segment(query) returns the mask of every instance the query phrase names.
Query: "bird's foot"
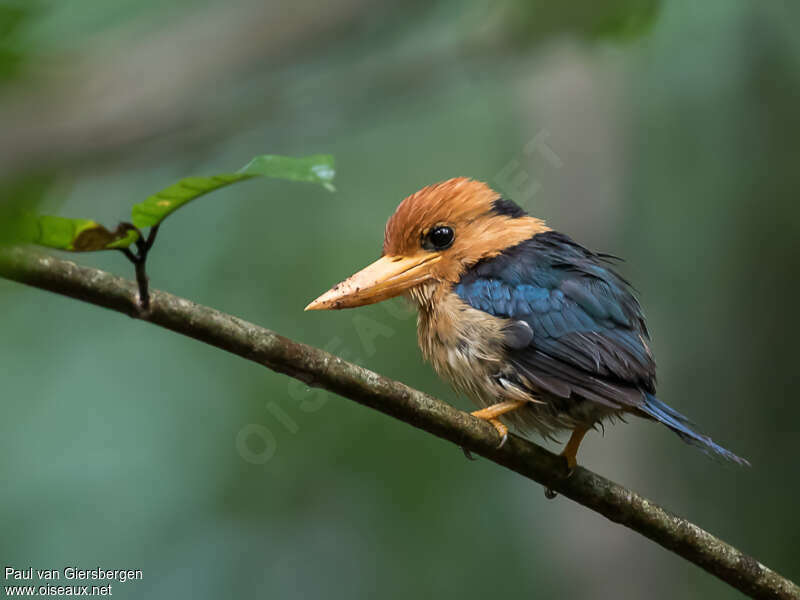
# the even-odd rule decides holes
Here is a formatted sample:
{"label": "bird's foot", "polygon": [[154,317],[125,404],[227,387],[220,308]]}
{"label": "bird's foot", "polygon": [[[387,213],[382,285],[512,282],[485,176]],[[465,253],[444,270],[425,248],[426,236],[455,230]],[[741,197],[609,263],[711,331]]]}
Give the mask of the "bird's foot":
{"label": "bird's foot", "polygon": [[567,471],[566,478],[571,477],[575,470],[577,463],[576,456],[572,455],[567,455],[562,452],[560,455],[564,459],[567,466]]}
{"label": "bird's foot", "polygon": [[508,428],[496,418],[488,418],[475,414],[482,411],[476,411],[470,414],[488,422],[496,429],[500,437],[500,441],[496,447],[496,449],[502,448],[507,441],[508,437]]}
{"label": "bird's foot", "polygon": [[474,457],[469,449],[465,447],[461,447],[462,451],[467,459],[471,461],[475,461],[478,460]]}
{"label": "bird's foot", "polygon": [[508,437],[508,428],[502,423],[497,419],[490,419],[489,423],[493,425],[497,431],[501,439],[499,443],[495,449],[499,449],[503,447],[507,441]]}
{"label": "bird's foot", "polygon": [[[566,455],[562,452],[560,456],[564,458],[567,465],[567,472],[564,479],[570,478],[573,474],[577,465],[577,463],[574,455],[570,456]],[[556,498],[559,495],[556,491],[549,487],[545,487],[544,494],[546,498],[551,500]]]}
{"label": "bird's foot", "polygon": [[515,410],[528,403],[524,401],[506,401],[495,404],[483,409],[472,412],[471,415],[483,420],[487,421],[495,427],[501,439],[496,449],[502,448],[508,439],[508,429],[504,424],[499,421],[498,417],[502,415]]}
{"label": "bird's foot", "polygon": [[[577,466],[577,454],[581,441],[589,429],[583,426],[579,426],[574,429],[571,436],[560,455],[566,463],[567,468],[566,479],[572,476]],[[558,494],[551,488],[545,488],[545,497],[549,499],[555,499]]]}
{"label": "bird's foot", "polygon": [[573,473],[577,465],[577,454],[581,441],[589,429],[588,427],[579,426],[574,429],[570,438],[560,455],[563,457],[567,465],[568,472],[566,477],[570,477]]}

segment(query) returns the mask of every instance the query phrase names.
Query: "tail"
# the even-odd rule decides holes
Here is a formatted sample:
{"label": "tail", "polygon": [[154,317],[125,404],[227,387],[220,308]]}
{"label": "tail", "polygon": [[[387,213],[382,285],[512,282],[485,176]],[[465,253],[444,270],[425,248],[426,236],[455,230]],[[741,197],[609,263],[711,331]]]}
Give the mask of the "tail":
{"label": "tail", "polygon": [[653,395],[646,393],[644,404],[638,407],[644,413],[667,426],[685,442],[698,448],[707,453],[711,453],[737,464],[749,466],[749,462],[717,444],[709,437],[698,432],[694,429],[695,425],[684,416],[659,400]]}

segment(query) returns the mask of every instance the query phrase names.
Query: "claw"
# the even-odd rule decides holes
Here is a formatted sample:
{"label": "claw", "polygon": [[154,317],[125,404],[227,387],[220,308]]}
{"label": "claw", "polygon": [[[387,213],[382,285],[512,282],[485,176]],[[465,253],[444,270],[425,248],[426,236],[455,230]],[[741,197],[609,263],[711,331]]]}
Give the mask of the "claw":
{"label": "claw", "polygon": [[[544,489],[544,494],[546,498],[551,500],[556,498],[559,494],[550,487]],[[566,461],[568,466],[568,470],[565,479],[572,477],[575,471],[575,464],[571,464],[568,458],[564,457]]]}
{"label": "claw", "polygon": [[508,438],[508,428],[496,418],[492,418],[494,419],[489,419],[489,423],[493,425],[497,431],[501,439],[496,449],[501,449],[506,442]]}
{"label": "claw", "polygon": [[475,461],[478,459],[474,457],[469,449],[465,447],[461,448],[466,458],[471,461]]}
{"label": "claw", "polygon": [[498,417],[519,408],[528,403],[521,401],[508,401],[499,403],[477,411],[472,412],[471,415],[487,421],[493,425],[497,431],[501,439],[497,447],[498,450],[503,447],[507,441],[508,437],[508,428],[498,420]]}

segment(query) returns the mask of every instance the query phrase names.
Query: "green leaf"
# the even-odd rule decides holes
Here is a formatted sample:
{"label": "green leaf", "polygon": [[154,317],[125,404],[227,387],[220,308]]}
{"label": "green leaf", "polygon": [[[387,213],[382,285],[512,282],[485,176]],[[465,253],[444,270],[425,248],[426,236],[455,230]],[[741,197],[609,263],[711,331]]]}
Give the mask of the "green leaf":
{"label": "green leaf", "polygon": [[318,183],[331,192],[336,191],[332,183],[335,175],[334,162],[332,155],[319,155],[297,158],[275,155],[261,155],[255,157],[237,173],[255,176],[262,176],[307,182]]}
{"label": "green leaf", "polygon": [[244,167],[235,173],[221,174],[205,177],[187,177],[147,198],[144,202],[134,205],[132,212],[132,223],[139,228],[150,227],[160,224],[166,217],[185,204],[216,189],[259,176],[318,183],[330,191],[335,191],[332,182],[335,174],[333,157],[329,155],[317,155],[299,158],[271,155],[261,155],[254,158]]}
{"label": "green leaf", "polygon": [[22,237],[26,241],[40,245],[64,250],[82,252],[125,248],[136,242],[139,238],[139,234],[136,228],[127,223],[121,223],[115,231],[110,231],[103,226],[91,220],[66,218],[55,216],[41,215],[25,217],[21,228],[23,232]]}

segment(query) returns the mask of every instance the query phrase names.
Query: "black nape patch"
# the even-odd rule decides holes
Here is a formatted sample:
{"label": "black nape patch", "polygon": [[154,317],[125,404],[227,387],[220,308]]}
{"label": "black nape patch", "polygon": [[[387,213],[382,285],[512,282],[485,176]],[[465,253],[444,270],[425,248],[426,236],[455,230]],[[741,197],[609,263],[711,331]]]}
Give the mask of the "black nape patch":
{"label": "black nape patch", "polygon": [[510,200],[499,198],[493,202],[492,209],[491,209],[495,214],[500,215],[507,216],[511,218],[519,218],[527,215],[526,211],[514,202]]}

